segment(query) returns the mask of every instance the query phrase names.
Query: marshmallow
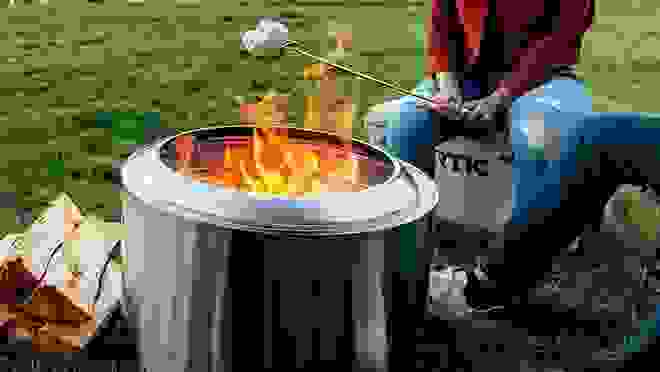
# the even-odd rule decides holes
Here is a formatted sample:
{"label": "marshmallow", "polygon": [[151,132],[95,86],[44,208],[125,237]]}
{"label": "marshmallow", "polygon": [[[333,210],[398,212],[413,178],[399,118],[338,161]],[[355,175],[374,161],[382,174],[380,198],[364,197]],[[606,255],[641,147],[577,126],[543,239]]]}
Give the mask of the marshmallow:
{"label": "marshmallow", "polygon": [[284,33],[288,33],[288,29],[284,24],[272,19],[261,19],[257,25],[257,31],[268,33],[275,32]]}
{"label": "marshmallow", "polygon": [[243,33],[242,38],[242,47],[246,50],[251,51],[257,48],[282,48],[288,40],[288,29],[284,24],[268,19],[262,19],[258,24],[256,30],[253,30]]}
{"label": "marshmallow", "polygon": [[265,41],[265,35],[262,34],[255,30],[251,30],[246,32],[242,34],[241,42],[242,48],[247,49],[245,50],[251,51],[261,46]]}

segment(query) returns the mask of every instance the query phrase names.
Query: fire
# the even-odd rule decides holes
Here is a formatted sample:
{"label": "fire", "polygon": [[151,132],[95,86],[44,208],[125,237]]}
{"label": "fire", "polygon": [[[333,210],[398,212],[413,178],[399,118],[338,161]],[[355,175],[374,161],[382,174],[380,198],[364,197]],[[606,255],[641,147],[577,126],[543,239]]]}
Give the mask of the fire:
{"label": "fire", "polygon": [[[336,92],[335,70],[323,64],[318,64],[305,67],[304,79],[320,81],[320,95],[305,97],[305,128],[327,131],[339,136],[343,143],[339,146],[322,143],[301,143],[299,139],[289,138],[286,129],[280,127],[287,125],[288,96],[267,95],[257,104],[241,110],[243,118],[256,124],[252,137],[233,141],[225,140],[222,145],[222,155],[215,158],[199,160],[194,159],[195,147],[192,136],[179,137],[176,143],[178,164],[177,168],[180,173],[205,182],[262,194],[299,196],[331,191],[357,191],[367,187],[360,183],[359,162],[354,156],[351,148],[354,107],[349,97],[337,97]],[[279,124],[280,128],[272,127]]]}
{"label": "fire", "polygon": [[233,140],[227,138],[222,145],[222,155],[200,160],[194,158],[195,148],[192,136],[183,136],[176,139],[177,167],[179,173],[207,183],[218,184],[248,192],[263,194],[296,196],[311,195],[329,191],[357,191],[365,188],[359,181],[359,160],[354,158],[349,145],[334,146],[322,143],[304,143],[288,136],[287,128],[273,127],[274,117],[278,115],[275,105],[278,97],[265,97],[258,105],[257,124],[251,137]]}

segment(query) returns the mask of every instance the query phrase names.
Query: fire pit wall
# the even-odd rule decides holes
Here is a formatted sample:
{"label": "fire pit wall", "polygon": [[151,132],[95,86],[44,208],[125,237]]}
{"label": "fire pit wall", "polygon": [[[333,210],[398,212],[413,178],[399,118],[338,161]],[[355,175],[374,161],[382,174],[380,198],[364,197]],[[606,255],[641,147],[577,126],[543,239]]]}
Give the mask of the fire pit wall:
{"label": "fire pit wall", "polygon": [[[415,347],[409,341],[414,335],[413,319],[421,319],[425,308],[427,281],[426,264],[432,255],[425,240],[430,227],[430,212],[437,201],[437,193],[432,180],[409,164],[392,160],[391,177],[379,181],[380,191],[383,205],[396,195],[388,195],[388,187],[404,181],[413,186],[416,193],[408,208],[385,214],[377,212],[367,221],[336,223],[325,231],[302,224],[297,228],[279,228],[254,221],[251,225],[231,224],[215,215],[185,208],[185,199],[175,208],[141,197],[137,164],[129,161],[122,172],[127,191],[123,211],[124,222],[130,227],[125,249],[129,267],[124,276],[124,310],[138,334],[142,368],[161,371],[224,371],[269,368],[317,368],[330,366],[353,370],[365,369],[386,371],[388,364],[415,361],[410,356]],[[370,210],[374,194],[360,194],[364,203],[355,207]],[[363,145],[374,156],[386,157],[367,145]],[[133,157],[143,160],[153,148]],[[310,210],[311,219],[322,218],[317,211]],[[175,193],[171,201],[186,197]]]}

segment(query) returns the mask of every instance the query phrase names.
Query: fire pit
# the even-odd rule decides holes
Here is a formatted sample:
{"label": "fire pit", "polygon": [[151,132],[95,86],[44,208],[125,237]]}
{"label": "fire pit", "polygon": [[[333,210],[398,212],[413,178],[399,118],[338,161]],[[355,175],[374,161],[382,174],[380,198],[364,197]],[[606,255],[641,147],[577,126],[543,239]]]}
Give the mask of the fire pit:
{"label": "fire pit", "polygon": [[431,252],[424,239],[430,228],[430,212],[439,200],[434,182],[420,170],[366,143],[323,132],[289,127],[224,126],[190,131],[160,141],[133,154],[122,168],[122,181],[126,190],[122,216],[129,229],[124,251],[128,263],[124,278],[124,311],[138,332],[141,367],[151,371],[224,371],[271,368],[315,368],[324,367],[387,369],[387,364],[413,327],[411,317],[423,316],[427,276],[425,271]]}

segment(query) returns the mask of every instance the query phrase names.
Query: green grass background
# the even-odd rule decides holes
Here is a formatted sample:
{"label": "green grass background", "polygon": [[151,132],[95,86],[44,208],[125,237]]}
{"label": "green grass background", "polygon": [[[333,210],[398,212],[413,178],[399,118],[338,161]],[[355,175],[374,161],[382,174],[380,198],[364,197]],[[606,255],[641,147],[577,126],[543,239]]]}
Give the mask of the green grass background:
{"label": "green grass background", "polygon": [[[303,96],[316,93],[314,84],[302,80],[303,65],[314,61],[292,54],[279,59],[250,57],[239,53],[239,33],[254,27],[258,16],[283,16],[290,19],[290,38],[304,43],[324,57],[335,47],[330,32],[349,29],[354,34],[354,48],[342,61],[358,69],[412,88],[422,72],[420,22],[428,12],[430,1],[348,1],[326,0],[285,1],[189,0],[178,4],[173,0],[148,0],[137,6],[121,0],[99,5],[82,0],[52,1],[48,4],[19,4],[14,8],[5,8],[6,0],[0,4],[0,200],[0,234],[22,230],[15,217],[17,207],[39,209],[61,191],[67,191],[85,211],[108,217],[120,204],[117,192],[103,175],[128,149],[112,138],[112,129],[98,127],[94,119],[97,111],[161,112],[161,126],[184,129],[238,122],[240,96],[248,102],[270,89],[290,95],[291,117],[298,124],[303,112]],[[659,8],[655,0],[622,1],[597,0],[596,24],[586,38],[580,70],[591,87],[596,111],[656,111],[660,65],[657,54],[660,49]],[[339,91],[354,98],[361,116],[369,106],[395,94],[368,81],[342,77]],[[366,131],[357,124],[355,137],[364,138]]]}

